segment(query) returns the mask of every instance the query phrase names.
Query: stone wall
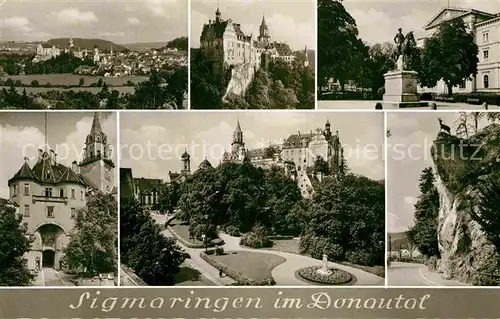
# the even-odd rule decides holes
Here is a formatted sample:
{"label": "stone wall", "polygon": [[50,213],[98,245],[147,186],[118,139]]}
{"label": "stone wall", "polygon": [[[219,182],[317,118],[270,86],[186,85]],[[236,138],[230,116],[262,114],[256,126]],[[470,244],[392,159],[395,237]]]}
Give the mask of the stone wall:
{"label": "stone wall", "polygon": [[120,286],[147,286],[147,284],[135,274],[133,270],[124,265],[120,265]]}

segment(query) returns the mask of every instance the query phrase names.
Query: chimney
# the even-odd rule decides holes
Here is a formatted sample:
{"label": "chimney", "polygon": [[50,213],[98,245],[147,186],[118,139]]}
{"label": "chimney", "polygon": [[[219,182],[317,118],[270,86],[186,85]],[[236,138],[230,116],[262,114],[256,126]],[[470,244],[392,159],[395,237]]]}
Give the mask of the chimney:
{"label": "chimney", "polygon": [[44,154],[42,149],[38,149],[38,159],[39,161],[43,159],[43,154]]}
{"label": "chimney", "polygon": [[79,171],[79,167],[76,161],[73,161],[72,164],[72,169],[75,173],[79,174],[80,173]]}
{"label": "chimney", "polygon": [[28,157],[24,157],[24,162],[27,164],[29,164],[29,158]]}

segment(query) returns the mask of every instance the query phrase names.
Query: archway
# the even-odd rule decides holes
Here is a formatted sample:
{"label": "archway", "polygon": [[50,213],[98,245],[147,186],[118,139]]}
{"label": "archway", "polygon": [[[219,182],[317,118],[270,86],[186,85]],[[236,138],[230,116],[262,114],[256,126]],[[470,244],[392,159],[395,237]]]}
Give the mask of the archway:
{"label": "archway", "polygon": [[55,263],[55,251],[51,250],[44,250],[42,253],[42,267],[45,268],[53,268]]}

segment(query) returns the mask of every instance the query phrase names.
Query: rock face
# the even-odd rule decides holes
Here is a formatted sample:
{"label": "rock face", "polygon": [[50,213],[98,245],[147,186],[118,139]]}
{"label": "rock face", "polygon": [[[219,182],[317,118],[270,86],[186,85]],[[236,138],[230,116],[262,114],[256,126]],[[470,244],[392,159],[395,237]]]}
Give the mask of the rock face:
{"label": "rock face", "polygon": [[253,78],[254,78],[255,72],[254,64],[249,62],[250,63],[246,63],[239,65],[235,66],[231,71],[231,78],[230,80],[224,96],[222,101],[226,101],[226,98],[230,95],[243,96],[252,82]]}
{"label": "rock face", "polygon": [[[439,194],[440,206],[438,224],[438,241],[441,258],[437,263],[437,271],[441,273],[444,279],[453,279],[476,285],[486,285],[488,280],[496,279],[489,275],[496,272],[497,267],[494,246],[489,243],[480,225],[472,219],[470,213],[472,209],[477,210],[475,199],[477,195],[477,184],[484,176],[494,172],[487,172],[480,166],[489,165],[483,161],[479,161],[471,165],[467,163],[472,159],[457,156],[449,157],[449,151],[438,150],[443,144],[456,145],[457,138],[452,136],[444,137],[440,134],[434,143],[433,148],[434,172],[436,177],[435,184]],[[484,145],[483,141],[478,141],[484,148],[484,158],[489,158],[488,153],[493,151],[490,146]],[[459,178],[463,172],[476,173],[481,176],[470,176]],[[468,180],[472,182],[461,187],[456,187]],[[497,129],[495,134],[500,133]]]}

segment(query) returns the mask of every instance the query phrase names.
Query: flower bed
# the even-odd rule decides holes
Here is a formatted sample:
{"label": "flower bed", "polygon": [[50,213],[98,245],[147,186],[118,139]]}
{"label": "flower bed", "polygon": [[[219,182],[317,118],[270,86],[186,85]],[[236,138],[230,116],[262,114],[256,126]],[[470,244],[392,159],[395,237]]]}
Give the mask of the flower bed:
{"label": "flower bed", "polygon": [[353,278],[351,274],[345,271],[337,269],[332,268],[328,269],[333,272],[329,275],[324,275],[317,272],[317,270],[323,268],[320,266],[308,266],[310,267],[305,267],[298,270],[298,274],[304,279],[316,283],[331,285],[340,285],[349,283]]}

